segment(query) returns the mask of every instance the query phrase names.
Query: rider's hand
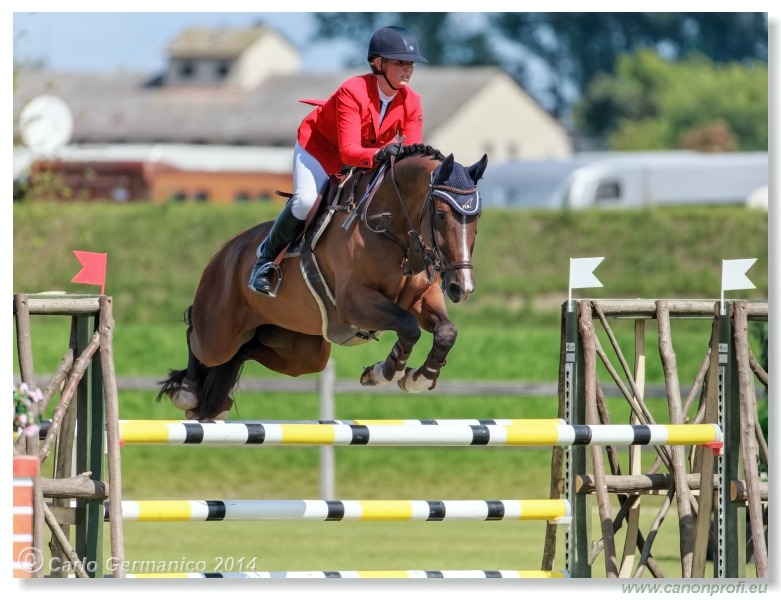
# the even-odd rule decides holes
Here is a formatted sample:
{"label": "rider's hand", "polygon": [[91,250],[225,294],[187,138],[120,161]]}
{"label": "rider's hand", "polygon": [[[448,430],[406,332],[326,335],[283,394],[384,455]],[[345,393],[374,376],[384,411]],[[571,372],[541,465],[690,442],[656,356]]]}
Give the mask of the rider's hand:
{"label": "rider's hand", "polygon": [[402,147],[402,143],[392,143],[387,145],[382,148],[376,153],[374,158],[377,163],[381,163],[388,159],[392,156],[397,156]]}

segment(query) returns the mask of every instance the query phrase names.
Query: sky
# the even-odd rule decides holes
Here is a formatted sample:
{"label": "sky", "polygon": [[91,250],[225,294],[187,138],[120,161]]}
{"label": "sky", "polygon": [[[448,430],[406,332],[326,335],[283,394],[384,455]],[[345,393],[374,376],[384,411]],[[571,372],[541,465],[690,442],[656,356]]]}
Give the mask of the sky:
{"label": "sky", "polygon": [[144,72],[156,72],[164,68],[166,45],[184,29],[190,27],[249,27],[261,22],[278,30],[297,46],[301,53],[303,70],[339,70],[348,43],[335,41],[313,43],[311,38],[315,30],[315,20],[310,12],[262,13],[234,12],[134,12],[17,12],[13,16],[14,57],[19,64],[42,61],[48,69],[63,71],[71,70],[110,71],[121,69]]}
{"label": "sky", "polygon": [[[367,3],[331,1],[327,4],[289,0],[283,4],[287,12],[234,12],[249,6],[264,8],[272,2],[256,0],[93,0],[3,0],[3,4],[10,7],[9,16],[13,24],[13,54],[16,62],[42,61],[46,67],[55,70],[90,70],[107,71],[122,69],[133,71],[156,72],[164,66],[166,45],[185,27],[248,27],[260,21],[279,30],[300,49],[302,58],[302,68],[306,70],[339,70],[350,43],[335,41],[310,41],[316,26],[310,9],[360,11],[368,7]],[[749,0],[740,4],[714,1],[708,5],[709,10],[768,11],[769,0]],[[543,3],[531,0],[522,4],[526,10],[566,10],[569,3],[559,1]],[[653,10],[682,10],[691,0],[675,2],[660,0],[653,4]],[[598,2],[588,10],[623,10],[624,5],[614,2]],[[455,12],[474,10],[474,4],[450,0],[447,7]],[[419,3],[397,0],[393,6],[398,10],[408,8],[419,9]],[[497,10],[494,0],[483,0],[479,7],[484,10]],[[583,10],[575,3],[572,10]]]}

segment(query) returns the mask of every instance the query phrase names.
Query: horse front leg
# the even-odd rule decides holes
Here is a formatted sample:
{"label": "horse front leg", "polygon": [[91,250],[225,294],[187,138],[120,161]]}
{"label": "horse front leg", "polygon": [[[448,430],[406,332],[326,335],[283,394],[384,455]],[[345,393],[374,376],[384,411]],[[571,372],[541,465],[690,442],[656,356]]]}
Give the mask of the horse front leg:
{"label": "horse front leg", "polygon": [[405,374],[407,361],[414,345],[409,338],[405,339],[399,337],[393,347],[386,359],[378,362],[371,366],[365,367],[360,379],[360,383],[365,386],[381,386],[391,382],[400,380]]}
{"label": "horse front leg", "polygon": [[341,318],[356,327],[377,331],[396,331],[397,339],[386,359],[365,367],[360,378],[360,383],[365,386],[381,386],[400,379],[404,375],[408,359],[421,334],[421,330],[415,315],[401,308],[377,291],[366,286],[360,286],[347,293],[337,296],[337,304]]}
{"label": "horse front leg", "polygon": [[457,328],[449,318],[445,305],[444,297],[439,287],[433,287],[427,292],[416,306],[420,310],[419,321],[422,327],[433,334],[433,342],[432,347],[423,365],[416,369],[408,368],[398,382],[399,388],[410,393],[418,393],[426,389],[430,390],[434,389],[442,368],[446,364],[447,355],[454,345],[457,337]]}
{"label": "horse front leg", "polygon": [[457,330],[451,321],[443,324],[434,331],[434,343],[423,365],[416,369],[408,368],[398,382],[399,388],[410,393],[418,393],[426,389],[430,390],[434,389],[442,368],[446,363],[447,354],[456,341]]}

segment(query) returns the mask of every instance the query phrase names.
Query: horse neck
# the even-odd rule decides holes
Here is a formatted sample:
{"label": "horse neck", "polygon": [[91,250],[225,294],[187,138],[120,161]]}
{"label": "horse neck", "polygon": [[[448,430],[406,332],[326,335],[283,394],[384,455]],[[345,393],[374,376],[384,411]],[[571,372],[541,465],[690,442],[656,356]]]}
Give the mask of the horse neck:
{"label": "horse neck", "polygon": [[393,170],[387,169],[382,187],[379,191],[383,192],[381,203],[377,203],[374,208],[389,212],[392,216],[392,220],[395,230],[405,235],[411,226],[421,232],[422,221],[426,216],[423,212],[428,197],[431,173],[438,163],[433,161],[428,157],[410,157],[395,164]]}

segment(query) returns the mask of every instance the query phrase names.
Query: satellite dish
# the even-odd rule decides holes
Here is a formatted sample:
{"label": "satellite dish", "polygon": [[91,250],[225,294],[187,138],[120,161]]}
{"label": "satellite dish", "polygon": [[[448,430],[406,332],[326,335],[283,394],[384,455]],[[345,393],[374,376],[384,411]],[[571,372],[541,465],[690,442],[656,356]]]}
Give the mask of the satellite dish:
{"label": "satellite dish", "polygon": [[52,95],[44,94],[34,98],[22,109],[19,119],[19,126],[23,143],[36,154],[50,154],[64,146],[70,141],[73,129],[73,116],[67,104],[61,99]]}

